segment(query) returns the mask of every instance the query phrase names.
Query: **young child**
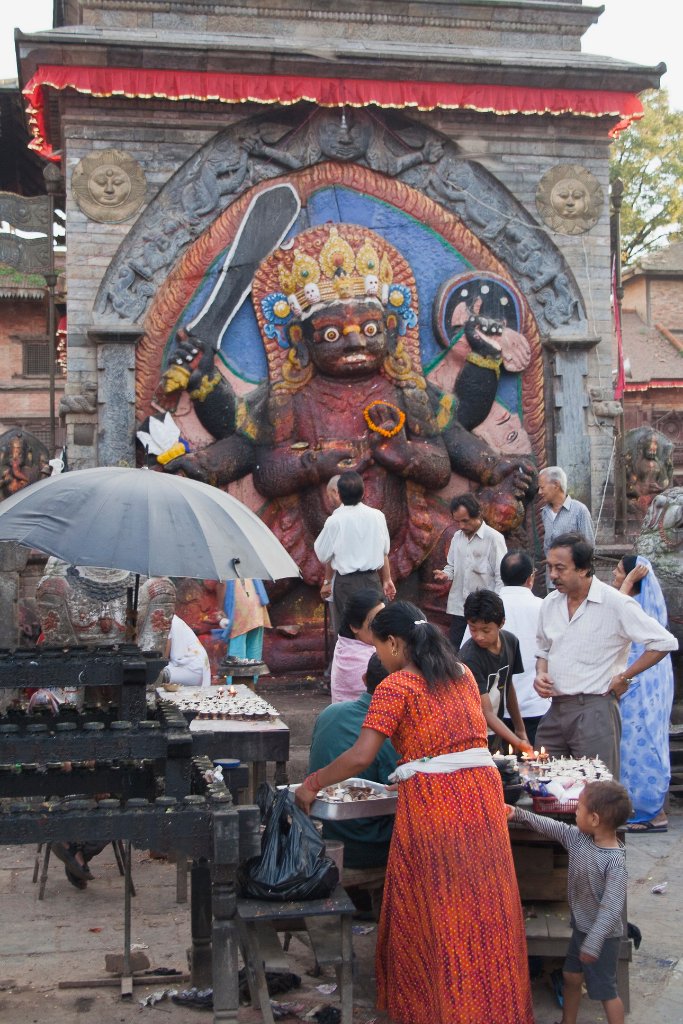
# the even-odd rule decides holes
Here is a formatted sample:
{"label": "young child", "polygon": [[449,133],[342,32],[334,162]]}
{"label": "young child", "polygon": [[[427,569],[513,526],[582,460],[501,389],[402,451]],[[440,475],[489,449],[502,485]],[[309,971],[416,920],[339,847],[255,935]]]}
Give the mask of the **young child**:
{"label": "young child", "polygon": [[[505,619],[503,601],[494,591],[479,589],[469,594],[464,603],[464,614],[471,637],[460,649],[458,657],[469,668],[478,684],[484,716],[488,725],[490,750],[502,746],[506,753],[508,744],[522,752],[534,753],[528,741],[512,680],[513,674],[524,671],[517,638],[511,633],[502,629]],[[503,723],[504,713],[513,721],[514,733]]]}
{"label": "young child", "polygon": [[562,844],[568,851],[568,898],[572,921],[572,935],[563,970],[564,984],[564,1004],[561,1024],[576,1024],[584,978],[589,997],[602,1002],[608,1024],[624,1024],[624,1006],[617,992],[617,967],[620,945],[624,931],[623,915],[625,904],[627,879],[624,847],[615,834],[632,814],[631,802],[624,787],[613,781],[596,781],[586,785],[578,801],[575,827],[513,806],[507,808],[508,817]]}

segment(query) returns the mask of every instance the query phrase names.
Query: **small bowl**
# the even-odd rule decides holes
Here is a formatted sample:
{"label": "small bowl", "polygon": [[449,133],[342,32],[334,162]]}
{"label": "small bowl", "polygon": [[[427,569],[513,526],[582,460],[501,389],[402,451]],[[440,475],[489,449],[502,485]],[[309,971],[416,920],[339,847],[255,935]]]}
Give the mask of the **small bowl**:
{"label": "small bowl", "polygon": [[163,684],[163,689],[168,692],[176,692],[181,689],[180,684],[168,683]]}

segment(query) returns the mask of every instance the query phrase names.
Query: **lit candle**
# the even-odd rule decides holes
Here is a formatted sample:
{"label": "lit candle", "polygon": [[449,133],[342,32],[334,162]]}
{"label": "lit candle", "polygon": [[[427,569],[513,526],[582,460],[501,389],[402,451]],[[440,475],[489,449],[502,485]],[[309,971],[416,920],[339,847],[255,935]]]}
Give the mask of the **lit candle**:
{"label": "lit candle", "polygon": [[512,745],[510,743],[509,746],[508,751],[509,755],[513,755],[514,753],[514,749]]}

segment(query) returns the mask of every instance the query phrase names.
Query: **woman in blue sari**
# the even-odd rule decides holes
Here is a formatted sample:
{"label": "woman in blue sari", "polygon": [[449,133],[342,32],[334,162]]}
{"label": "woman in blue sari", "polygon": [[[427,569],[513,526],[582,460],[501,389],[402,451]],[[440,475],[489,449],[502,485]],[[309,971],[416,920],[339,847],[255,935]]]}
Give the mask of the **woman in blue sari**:
{"label": "woman in blue sari", "polygon": [[[670,654],[654,666],[635,677],[620,701],[622,724],[621,753],[621,781],[628,791],[635,810],[626,828],[632,835],[667,831],[668,823],[664,805],[670,781],[669,724],[674,692],[673,671]],[[661,587],[648,560],[640,555],[623,557],[614,571],[614,584],[623,593],[634,598],[646,613],[666,627],[668,615]],[[632,664],[643,652],[642,645],[633,643],[627,665]]]}

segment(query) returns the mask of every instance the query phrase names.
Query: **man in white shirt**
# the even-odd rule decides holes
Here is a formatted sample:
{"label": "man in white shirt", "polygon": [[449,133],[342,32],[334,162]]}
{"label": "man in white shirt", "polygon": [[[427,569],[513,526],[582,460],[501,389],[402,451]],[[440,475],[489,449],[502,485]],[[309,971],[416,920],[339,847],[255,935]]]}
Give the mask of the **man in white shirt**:
{"label": "man in white shirt", "polygon": [[451,502],[451,514],[456,527],[449,549],[444,570],[434,570],[434,579],[438,582],[451,581],[446,610],[451,617],[449,638],[456,650],[460,648],[467,624],[463,612],[465,599],[471,592],[481,589],[493,590],[499,594],[502,588],[499,569],[501,560],[507,551],[504,536],[484,522],[480,504],[474,495],[468,492],[453,498]]}
{"label": "man in white shirt", "polygon": [[[593,576],[593,547],[580,534],[563,534],[554,539],[548,553],[548,568],[556,589],[543,600],[538,623],[536,677],[534,686],[539,696],[552,698],[551,708],[537,730],[536,745],[543,745],[551,756],[600,757],[615,778],[619,777],[619,753],[621,726],[618,699],[628,688],[632,679],[661,660],[667,653],[679,649],[676,638],[642,610],[638,603]],[[633,642],[642,644],[646,650],[625,671],[629,650]]]}
{"label": "man in white shirt", "polygon": [[[501,561],[500,574],[503,585],[500,594],[505,610],[505,628],[516,636],[519,642],[524,671],[513,676],[513,683],[528,740],[534,747],[537,728],[542,718],[550,708],[550,700],[539,696],[534,689],[537,628],[542,599],[531,593],[536,574],[530,556],[522,550],[508,552]],[[509,721],[505,719],[505,724],[512,728]]]}
{"label": "man in white shirt", "polygon": [[[559,466],[550,466],[539,473],[539,494],[544,503],[541,512],[544,534],[544,553],[546,557],[554,538],[562,534],[577,533],[592,545],[596,542],[590,511],[583,503],[570,497],[567,492],[567,475]],[[553,587],[548,568],[546,566],[546,588],[550,591]]]}
{"label": "man in white shirt", "polygon": [[[314,544],[315,555],[335,574],[333,596],[335,611],[340,622],[343,616],[345,604],[351,594],[361,589],[377,589],[378,596],[393,600],[397,591],[392,581],[389,563],[390,538],[385,517],[382,512],[363,504],[364,486],[362,478],[357,472],[348,471],[340,474],[337,486],[341,503],[329,517]],[[325,583],[332,583],[326,574]]]}

